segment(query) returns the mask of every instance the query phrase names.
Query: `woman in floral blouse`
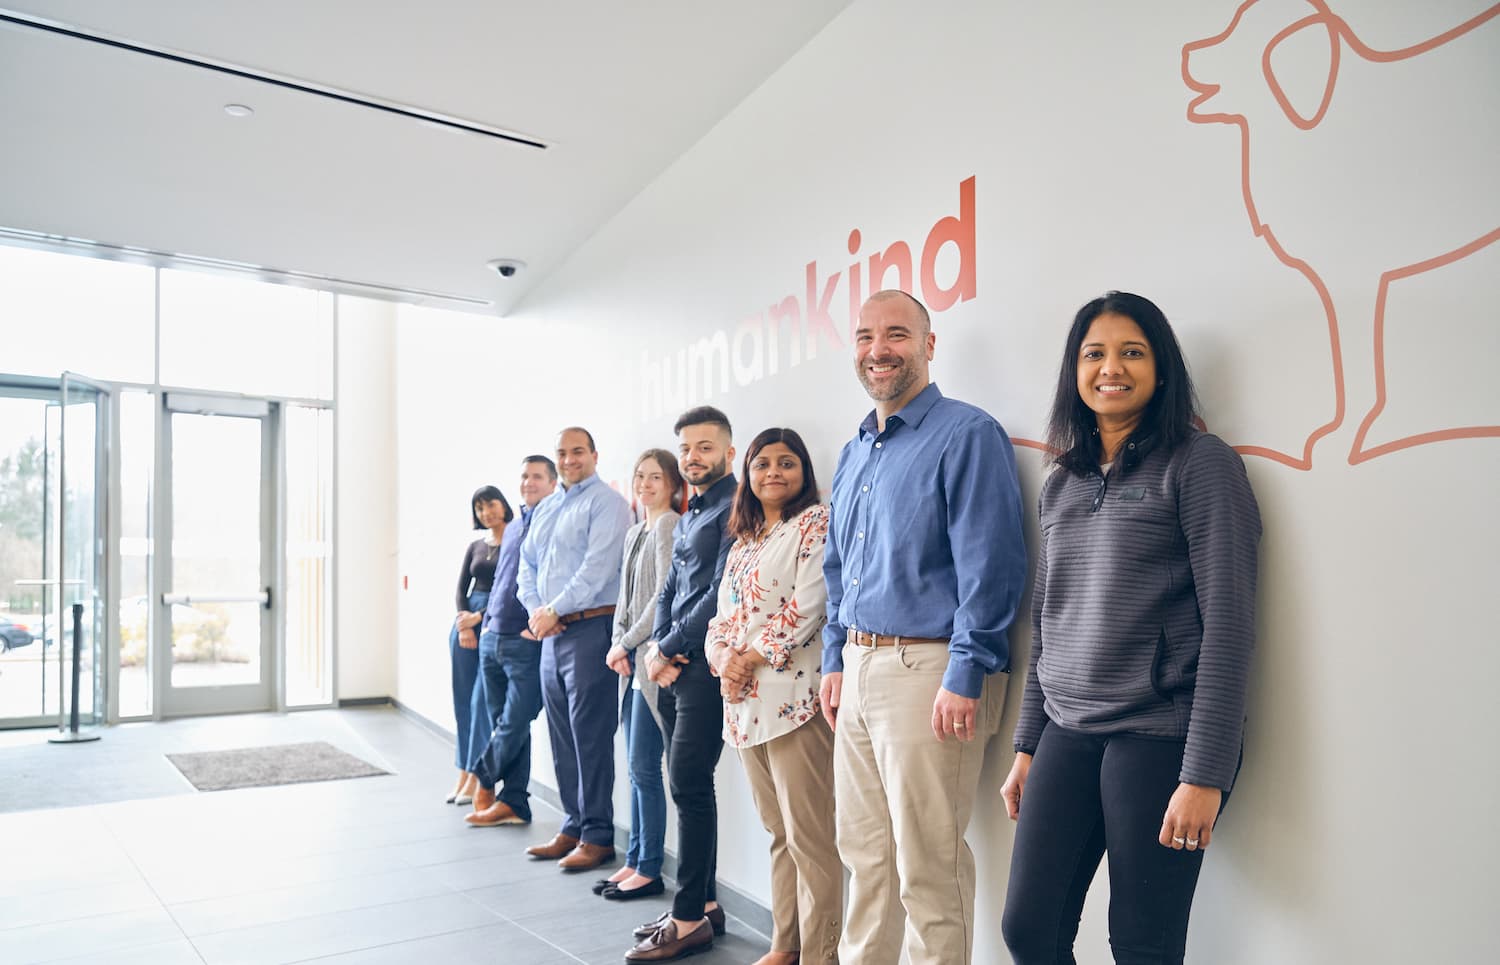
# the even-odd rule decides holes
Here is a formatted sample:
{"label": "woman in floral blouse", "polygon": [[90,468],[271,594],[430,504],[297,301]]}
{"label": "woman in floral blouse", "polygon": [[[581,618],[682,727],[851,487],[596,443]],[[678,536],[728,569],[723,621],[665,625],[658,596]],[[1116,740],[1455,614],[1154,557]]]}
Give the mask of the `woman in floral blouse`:
{"label": "woman in floral blouse", "polygon": [[791,965],[796,962],[836,962],[843,903],[843,874],[835,842],[832,771],[833,734],[820,712],[820,632],[825,620],[826,593],[822,568],[829,519],[827,506],[820,504],[813,468],[803,439],[792,429],[774,428],[760,433],[749,445],[728,526],[737,539],[728,555],[718,598],[718,613],[708,627],[706,650],[726,697],[724,739],[738,749],[761,820],[771,836],[773,947],[756,965]]}

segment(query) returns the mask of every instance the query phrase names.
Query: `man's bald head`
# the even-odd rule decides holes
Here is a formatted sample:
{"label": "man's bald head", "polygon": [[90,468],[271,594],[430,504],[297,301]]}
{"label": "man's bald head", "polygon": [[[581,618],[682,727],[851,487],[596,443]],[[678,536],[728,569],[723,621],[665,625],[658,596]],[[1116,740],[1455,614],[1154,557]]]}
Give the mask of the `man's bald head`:
{"label": "man's bald head", "polygon": [[863,315],[864,308],[875,304],[892,303],[905,306],[911,313],[914,326],[923,334],[931,332],[930,316],[924,305],[912,295],[899,289],[885,289],[872,294],[861,309]]}

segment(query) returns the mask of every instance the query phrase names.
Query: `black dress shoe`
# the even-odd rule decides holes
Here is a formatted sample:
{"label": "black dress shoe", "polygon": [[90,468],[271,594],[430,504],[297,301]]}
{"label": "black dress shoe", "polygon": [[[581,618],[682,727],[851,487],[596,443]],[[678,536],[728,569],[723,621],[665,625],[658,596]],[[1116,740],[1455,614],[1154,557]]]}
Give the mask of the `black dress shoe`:
{"label": "black dress shoe", "polygon": [[656,878],[641,886],[631,889],[622,889],[615,883],[602,890],[602,896],[608,900],[625,901],[664,894],[664,885],[662,879]]}

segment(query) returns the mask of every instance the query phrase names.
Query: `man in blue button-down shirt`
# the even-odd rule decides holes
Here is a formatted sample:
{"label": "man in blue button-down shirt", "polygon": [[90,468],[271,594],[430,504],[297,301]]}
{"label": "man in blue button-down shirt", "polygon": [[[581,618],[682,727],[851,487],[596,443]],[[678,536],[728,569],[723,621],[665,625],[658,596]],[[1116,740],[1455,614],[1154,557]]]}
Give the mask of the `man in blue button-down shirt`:
{"label": "man in blue button-down shirt", "polygon": [[868,965],[895,965],[901,953],[903,926],[888,910],[899,900],[905,911],[905,947],[910,965],[957,965],[971,961],[975,867],[965,837],[987,740],[998,730],[1010,665],[1007,634],[1026,580],[1026,558],[1013,449],[998,421],[974,406],[944,397],[928,378],[935,342],[926,308],[905,292],[890,290],[873,294],[861,310],[855,336],[855,372],[876,406],[840,454],[832,488],[830,528],[824,567],[828,593],[821,706],[834,730],[839,849],[852,878],[840,960]]}
{"label": "man in blue button-down shirt", "polygon": [[527,850],[533,857],[555,859],[564,870],[580,871],[615,859],[612,796],[614,772],[614,731],[618,721],[617,677],[604,662],[610,644],[624,539],[632,517],[625,499],[601,481],[596,474],[598,456],[592,435],[577,427],[566,429],[558,437],[557,464],[563,487],[537,505],[521,550],[516,593],[529,614],[528,630],[542,642],[540,673],[559,793],[566,817],[554,840]]}
{"label": "man in blue button-down shirt", "polygon": [[531,724],[543,707],[540,667],[541,646],[528,629],[529,613],[516,594],[520,552],[538,504],[555,490],[558,475],[553,461],[545,456],[532,454],[523,460],[520,487],[522,502],[518,518],[507,525],[500,545],[491,595],[483,620],[479,645],[481,686],[475,689],[473,717],[477,742],[485,742],[473,766],[480,785],[474,796],[474,810],[464,820],[477,827],[530,823],[529,784],[532,752]]}

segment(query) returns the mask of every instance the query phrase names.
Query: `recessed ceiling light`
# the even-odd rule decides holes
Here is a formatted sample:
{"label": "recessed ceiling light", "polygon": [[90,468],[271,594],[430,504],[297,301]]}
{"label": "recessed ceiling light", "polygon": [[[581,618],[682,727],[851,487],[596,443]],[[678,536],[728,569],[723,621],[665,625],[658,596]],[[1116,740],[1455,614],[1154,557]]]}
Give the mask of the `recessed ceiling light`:
{"label": "recessed ceiling light", "polygon": [[254,114],[253,108],[243,104],[231,103],[224,106],[225,113],[233,117],[247,117]]}

